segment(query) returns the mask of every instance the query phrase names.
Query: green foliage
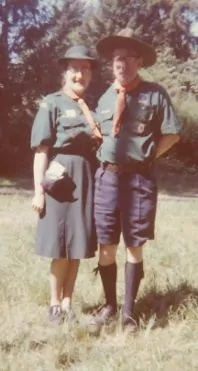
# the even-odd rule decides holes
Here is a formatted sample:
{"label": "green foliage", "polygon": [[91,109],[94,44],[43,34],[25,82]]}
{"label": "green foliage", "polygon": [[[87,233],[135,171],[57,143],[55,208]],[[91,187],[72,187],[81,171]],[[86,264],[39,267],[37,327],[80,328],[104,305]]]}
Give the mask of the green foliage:
{"label": "green foliage", "polygon": [[[34,255],[37,215],[31,210],[32,182],[27,183],[26,179],[15,179],[15,183],[0,182],[0,208],[1,212],[0,225],[1,237],[0,302],[1,320],[0,343],[0,371],[7,371],[143,371],[194,371],[198,369],[197,341],[198,337],[198,281],[197,258],[198,223],[197,174],[182,176],[183,171],[177,172],[175,168],[163,171],[163,166],[159,166],[160,183],[163,194],[159,195],[157,213],[155,241],[150,241],[144,250],[145,264],[145,276],[141,283],[136,304],[136,315],[140,317],[140,330],[134,337],[122,332],[120,312],[113,323],[104,327],[99,337],[95,338],[89,335],[87,329],[90,322],[90,315],[104,300],[101,279],[93,277],[92,269],[97,265],[97,258],[82,260],[80,266],[72,302],[73,308],[77,316],[77,321],[70,323],[65,322],[57,326],[48,322],[49,290],[49,260]],[[124,279],[125,247],[122,240],[117,253],[118,274],[117,291],[119,307],[124,303]]]}
{"label": "green foliage", "polygon": [[[24,61],[22,57],[25,49],[27,53],[34,47],[37,40],[44,36],[46,27],[50,20],[50,14],[46,12],[46,6],[42,5],[39,0],[31,0],[27,2],[22,0],[3,0],[0,5],[0,20],[1,24],[0,43],[0,83],[1,105],[0,136],[1,144],[1,148],[3,151],[13,145],[9,141],[10,133],[12,133],[12,117],[17,120],[16,109],[16,103],[20,106],[23,99],[21,92],[21,72],[24,68]],[[20,118],[18,132],[25,117]],[[23,130],[27,133],[27,128]],[[20,62],[17,67],[17,62]]]}
{"label": "green foliage", "polygon": [[167,89],[176,108],[177,112],[184,124],[184,131],[187,133],[186,129],[192,126],[196,132],[197,128],[196,127],[198,120],[197,102],[198,98],[198,67],[194,59],[189,59],[183,62],[179,61],[172,53],[171,47],[167,47],[158,53],[158,59],[156,65],[155,65],[144,72],[146,78],[153,80],[163,85]]}
{"label": "green foliage", "polygon": [[[2,52],[2,60],[0,80],[2,89],[1,100],[2,104],[1,113],[0,130],[2,134],[0,137],[0,152],[5,154],[8,158],[15,156],[24,157],[23,153],[28,151],[30,130],[38,99],[42,96],[60,87],[60,70],[57,62],[58,56],[63,53],[70,42],[67,34],[80,23],[84,9],[79,7],[79,3],[71,0],[64,2],[58,6],[48,4],[48,8],[38,1],[30,1],[28,4],[23,1],[7,0],[6,5],[7,16],[3,20],[3,39],[6,46]],[[16,35],[13,34],[13,27],[16,27]],[[5,163],[0,165],[0,168],[8,166]]]}
{"label": "green foliage", "polygon": [[[93,6],[86,6],[82,1],[64,0],[44,2],[40,0],[4,0],[0,5],[0,21],[2,25],[0,36],[0,83],[1,105],[0,136],[0,152],[12,148],[11,157],[15,156],[24,157],[23,152],[28,153],[30,128],[36,109],[37,101],[44,95],[59,89],[61,72],[57,62],[57,57],[64,53],[67,47],[72,44],[85,43],[96,53],[95,47],[98,40],[107,35],[117,33],[120,29],[128,26],[133,28],[135,34],[154,45],[158,53],[158,59],[156,65],[149,69],[141,72],[145,78],[158,82],[165,86],[170,94],[179,115],[184,124],[184,134],[186,139],[198,136],[197,124],[198,120],[197,106],[198,92],[198,68],[196,64],[198,39],[190,34],[190,26],[192,21],[198,13],[198,5],[196,1],[174,0],[150,0],[146,1],[134,0],[100,0]],[[96,73],[89,94],[90,104],[95,105],[98,98],[112,80],[112,73],[111,64],[101,59],[101,68]]]}
{"label": "green foliage", "polygon": [[[86,40],[87,44],[95,46],[98,40],[107,35],[112,34],[116,34],[122,27],[131,27],[134,31],[134,33],[146,41],[154,45],[158,53],[158,59],[156,64],[152,68],[141,72],[146,78],[162,84],[168,91],[173,101],[179,116],[184,124],[184,134],[188,137],[194,136],[196,131],[198,136],[197,124],[198,120],[197,102],[198,98],[198,67],[195,61],[197,57],[197,50],[195,46],[198,44],[198,39],[195,40],[189,33],[190,20],[184,16],[186,10],[196,12],[198,18],[198,4],[193,1],[187,2],[183,0],[174,1],[170,0],[149,0],[146,2],[136,0],[126,1],[113,1],[103,0],[101,5],[97,11],[92,11],[80,27],[76,32],[79,41]],[[100,79],[110,82],[112,79],[112,73],[108,63],[102,60],[102,65]]]}

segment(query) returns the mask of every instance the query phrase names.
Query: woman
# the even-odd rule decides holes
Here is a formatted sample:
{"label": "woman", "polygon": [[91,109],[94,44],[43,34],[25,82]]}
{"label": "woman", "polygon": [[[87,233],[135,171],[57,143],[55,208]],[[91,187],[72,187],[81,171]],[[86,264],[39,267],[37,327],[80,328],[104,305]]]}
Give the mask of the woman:
{"label": "woman", "polygon": [[37,254],[51,258],[50,284],[51,296],[49,312],[49,320],[58,322],[63,318],[70,318],[72,313],[71,306],[71,300],[79,266],[79,259],[94,257],[97,246],[93,218],[93,179],[95,154],[98,144],[102,139],[93,115],[82,98],[91,80],[93,70],[98,63],[90,54],[89,50],[85,46],[79,45],[69,48],[64,56],[59,61],[63,67],[63,86],[61,90],[45,97],[41,104],[33,125],[31,139],[31,147],[35,150],[34,163],[34,176],[35,194],[31,205],[39,214],[36,242],[36,250]]}

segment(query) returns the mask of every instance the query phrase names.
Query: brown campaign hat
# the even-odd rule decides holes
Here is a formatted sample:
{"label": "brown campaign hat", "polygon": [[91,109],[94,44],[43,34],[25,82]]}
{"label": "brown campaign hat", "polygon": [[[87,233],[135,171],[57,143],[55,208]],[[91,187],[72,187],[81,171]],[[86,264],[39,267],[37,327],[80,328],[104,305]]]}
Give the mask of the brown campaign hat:
{"label": "brown campaign hat", "polygon": [[66,53],[62,56],[64,57],[59,58],[59,63],[63,65],[66,62],[71,59],[82,59],[89,60],[94,68],[95,67],[97,66],[97,59],[92,56],[90,51],[86,46],[82,45],[76,45],[67,49]]}
{"label": "brown campaign hat", "polygon": [[112,54],[115,49],[124,48],[131,48],[136,51],[139,56],[143,58],[143,67],[148,67],[152,65],[156,62],[156,52],[153,47],[136,36],[134,34],[133,30],[129,28],[123,29],[116,35],[107,36],[99,41],[96,46],[98,52],[104,57],[108,59],[112,57]]}

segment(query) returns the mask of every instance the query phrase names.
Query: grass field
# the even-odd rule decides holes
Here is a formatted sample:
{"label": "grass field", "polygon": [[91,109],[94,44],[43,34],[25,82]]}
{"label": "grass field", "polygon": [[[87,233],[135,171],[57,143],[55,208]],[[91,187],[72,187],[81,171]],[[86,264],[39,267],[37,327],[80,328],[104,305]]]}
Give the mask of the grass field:
{"label": "grass field", "polygon": [[[198,203],[196,196],[197,175],[193,173],[185,175],[181,170],[177,175],[173,170],[169,177],[161,175],[156,227],[156,237],[154,242],[149,242],[145,248],[145,278],[141,284],[136,307],[137,312],[140,316],[140,332],[133,338],[122,333],[119,318],[116,326],[104,329],[98,339],[88,336],[86,325],[91,308],[102,302],[102,290],[99,277],[95,278],[91,270],[96,266],[97,259],[82,262],[77,281],[74,298],[74,307],[80,323],[68,327],[68,325],[54,326],[48,323],[48,276],[49,262],[34,255],[34,237],[36,222],[36,215],[31,209],[31,186],[28,181],[13,181],[2,180],[0,184],[0,306],[0,371],[51,371],[60,370],[83,371],[150,371],[165,370],[183,371],[198,370]],[[124,249],[121,241],[118,256],[118,296],[119,304],[123,302],[124,271]]]}

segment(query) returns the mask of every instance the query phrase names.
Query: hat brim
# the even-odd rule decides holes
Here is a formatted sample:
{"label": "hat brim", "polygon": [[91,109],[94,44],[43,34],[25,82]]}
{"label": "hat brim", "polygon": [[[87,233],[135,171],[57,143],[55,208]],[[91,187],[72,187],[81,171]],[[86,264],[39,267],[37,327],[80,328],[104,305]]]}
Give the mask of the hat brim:
{"label": "hat brim", "polygon": [[68,61],[73,59],[76,60],[88,60],[91,64],[92,68],[96,68],[98,65],[98,61],[95,59],[90,57],[84,56],[75,56],[77,55],[73,56],[71,54],[71,56],[59,58],[58,60],[59,64],[63,66],[68,63]]}
{"label": "hat brim", "polygon": [[140,57],[142,57],[143,61],[143,67],[148,67],[153,65],[156,61],[157,56],[156,55],[155,49],[150,45],[145,42],[134,36],[133,37],[115,36],[111,35],[113,36],[108,36],[104,38],[97,43],[96,48],[99,54],[108,59],[112,58],[113,51],[116,49],[123,48],[131,48],[135,50]]}

